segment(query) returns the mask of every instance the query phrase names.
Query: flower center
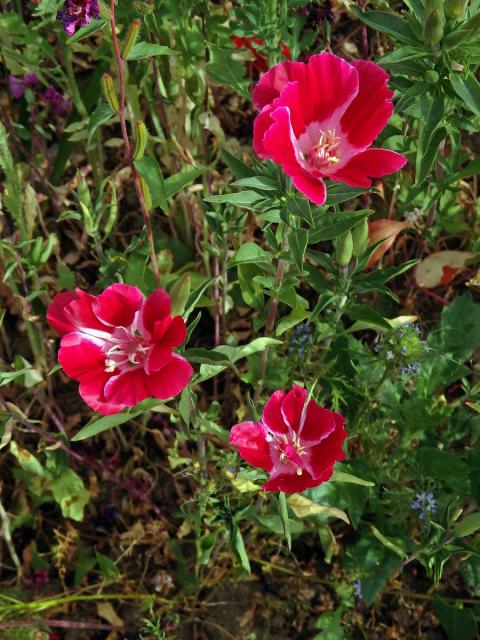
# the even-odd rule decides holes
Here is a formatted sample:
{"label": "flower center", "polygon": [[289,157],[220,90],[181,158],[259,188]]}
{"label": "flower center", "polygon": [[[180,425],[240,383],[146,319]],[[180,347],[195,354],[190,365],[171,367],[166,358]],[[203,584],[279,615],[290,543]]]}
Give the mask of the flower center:
{"label": "flower center", "polygon": [[280,461],[282,464],[289,460],[297,465],[297,474],[302,476],[303,468],[303,464],[302,457],[306,451],[301,445],[297,434],[293,433],[292,435],[275,435],[276,445],[280,455]]}
{"label": "flower center", "polygon": [[119,370],[123,371],[132,368],[142,366],[148,358],[152,347],[151,345],[147,344],[143,337],[137,333],[123,327],[118,327],[112,335],[107,345],[105,352],[105,371],[110,373]]}
{"label": "flower center", "polygon": [[318,170],[324,170],[330,168],[339,162],[339,158],[337,154],[337,149],[341,139],[335,134],[335,130],[328,130],[326,131],[321,131],[318,143],[312,147],[308,153],[307,159],[314,168]]}

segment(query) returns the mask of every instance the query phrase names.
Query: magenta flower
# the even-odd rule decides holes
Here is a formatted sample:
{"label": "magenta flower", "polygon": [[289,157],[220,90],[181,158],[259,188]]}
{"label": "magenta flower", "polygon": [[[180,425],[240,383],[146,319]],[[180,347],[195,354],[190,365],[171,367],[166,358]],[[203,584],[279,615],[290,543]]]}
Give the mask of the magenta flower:
{"label": "magenta flower", "polygon": [[43,95],[43,99],[52,114],[60,116],[66,116],[70,112],[72,105],[70,98],[66,97],[58,91],[51,84],[46,90]]}
{"label": "magenta flower", "polygon": [[63,11],[59,11],[57,14],[57,19],[62,21],[63,27],[66,33],[71,36],[82,27],[90,23],[91,18],[97,19],[99,16],[99,4],[98,0],[65,0]]}
{"label": "magenta flower", "polygon": [[8,75],[8,83],[10,91],[15,99],[19,99],[23,97],[27,88],[38,89],[40,85],[38,78],[36,74],[31,72],[22,76],[18,76]]}
{"label": "magenta flower", "polygon": [[322,205],[327,197],[324,177],[358,187],[370,187],[372,178],[384,176],[402,168],[407,161],[404,156],[393,151],[369,148],[380,132],[386,125],[393,111],[392,93],[387,87],[388,74],[375,63],[361,60],[350,63],[330,53],[323,53],[311,57],[307,63],[284,61],[274,66],[260,79],[253,91],[254,104],[259,111],[254,123],[254,150],[261,158],[269,159],[281,165],[286,174],[291,177],[296,188],[317,205]]}
{"label": "magenta flower", "polygon": [[274,392],[264,407],[262,419],[258,422],[245,422],[235,425],[232,429],[229,442],[238,447],[239,454],[246,461],[255,467],[263,468],[271,475],[263,487],[266,491],[301,492],[309,488],[317,486],[331,478],[335,461],[346,459],[342,447],[347,434],[344,428],[345,420],[341,415],[322,408],[312,399],[306,404],[308,392],[299,386],[294,386],[288,394],[281,390]]}
{"label": "magenta flower", "polygon": [[64,292],[56,295],[47,312],[47,321],[62,336],[58,358],[66,374],[80,382],[79,393],[91,408],[103,414],[118,413],[128,406],[134,406],[143,400],[150,397],[165,399],[178,395],[188,383],[192,375],[192,368],[186,359],[173,352],[186,338],[186,328],[184,320],[179,316],[171,317],[171,297],[162,289],[157,289],[146,300],[138,288],[123,284],[115,284],[108,287],[97,297],[78,289],[74,292]]}

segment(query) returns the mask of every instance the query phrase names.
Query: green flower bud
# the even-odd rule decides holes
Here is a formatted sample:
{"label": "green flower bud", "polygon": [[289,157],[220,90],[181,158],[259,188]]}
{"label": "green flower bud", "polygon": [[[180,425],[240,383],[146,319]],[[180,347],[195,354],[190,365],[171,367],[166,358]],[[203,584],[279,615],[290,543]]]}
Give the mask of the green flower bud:
{"label": "green flower bud", "polygon": [[368,246],[368,221],[369,220],[365,219],[355,226],[352,232],[353,250],[353,256],[358,257],[364,254]]}
{"label": "green flower bud", "polygon": [[425,74],[425,81],[429,84],[433,85],[438,83],[440,77],[437,71],[433,70],[428,70]]}
{"label": "green flower bud", "polygon": [[425,11],[427,16],[432,12],[436,10],[437,9],[442,9],[444,4],[444,0],[425,0]]}
{"label": "green flower bud", "polygon": [[118,100],[112,77],[106,72],[102,77],[101,83],[103,92],[107,102],[113,112],[117,113],[120,109]]}
{"label": "green flower bud", "polygon": [[137,121],[135,124],[135,147],[133,155],[133,160],[139,160],[143,158],[148,140],[148,131],[145,125],[142,121]]}
{"label": "green flower bud", "polygon": [[127,59],[131,53],[138,37],[141,25],[141,19],[135,19],[131,25],[128,31],[122,46],[121,51],[121,55],[122,59]]}
{"label": "green flower bud", "polygon": [[352,232],[348,231],[337,239],[336,252],[336,261],[339,266],[347,266],[352,258],[353,250],[353,241]]}
{"label": "green flower bud", "polygon": [[424,37],[427,45],[437,45],[441,41],[443,34],[445,23],[445,18],[442,10],[438,8],[428,14],[424,29]]}
{"label": "green flower bud", "polygon": [[151,195],[150,190],[145,180],[141,177],[139,178],[140,182],[140,186],[141,190],[144,200],[146,209],[149,211],[152,209],[152,199]]}
{"label": "green flower bud", "polygon": [[445,12],[448,17],[453,18],[461,18],[465,13],[467,2],[466,0],[445,0]]}

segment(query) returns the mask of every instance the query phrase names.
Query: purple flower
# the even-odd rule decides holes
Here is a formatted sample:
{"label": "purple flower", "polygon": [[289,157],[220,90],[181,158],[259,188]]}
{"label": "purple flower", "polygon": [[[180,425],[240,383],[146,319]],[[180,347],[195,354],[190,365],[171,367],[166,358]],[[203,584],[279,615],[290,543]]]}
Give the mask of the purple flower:
{"label": "purple flower", "polygon": [[31,72],[26,74],[23,77],[10,75],[9,74],[8,81],[9,88],[14,98],[18,99],[22,98],[27,88],[38,89],[40,85],[38,78],[35,73]]}
{"label": "purple flower", "polygon": [[353,593],[356,598],[360,600],[362,599],[362,584],[360,579],[357,579],[353,584]]}
{"label": "purple flower", "polygon": [[58,92],[51,84],[43,94],[43,99],[47,104],[52,114],[60,116],[64,116],[68,114],[71,109],[71,100],[59,92]]}
{"label": "purple flower", "polygon": [[418,518],[422,521],[426,519],[427,515],[435,513],[437,509],[435,499],[433,493],[420,492],[416,494],[415,499],[412,501],[411,506],[412,510],[416,510],[419,511]]}
{"label": "purple flower", "polygon": [[71,36],[81,28],[90,23],[91,18],[97,19],[99,16],[99,5],[98,0],[64,0],[64,10],[57,13],[57,19],[62,21],[63,27],[66,33]]}

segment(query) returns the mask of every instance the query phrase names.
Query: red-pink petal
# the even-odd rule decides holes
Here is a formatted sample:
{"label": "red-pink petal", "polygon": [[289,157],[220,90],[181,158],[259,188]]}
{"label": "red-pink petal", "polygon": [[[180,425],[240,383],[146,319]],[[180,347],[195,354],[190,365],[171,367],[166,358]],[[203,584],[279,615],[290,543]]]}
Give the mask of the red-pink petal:
{"label": "red-pink petal", "polygon": [[83,378],[79,386],[79,391],[80,395],[87,405],[95,411],[101,414],[106,415],[115,414],[121,412],[126,405],[113,403],[106,401],[104,395],[104,388],[109,376],[109,374],[97,370],[91,377]]}
{"label": "red-pink petal", "polygon": [[145,329],[148,333],[153,334],[156,321],[157,322],[163,320],[169,316],[171,312],[171,300],[169,295],[164,289],[156,289],[147,299],[144,304],[140,320],[142,329]]}
{"label": "red-pink petal", "polygon": [[172,347],[177,347],[181,345],[185,340],[187,336],[187,332],[185,323],[182,317],[178,316],[174,316],[171,320],[170,324],[167,329],[162,336],[162,342]]}
{"label": "red-pink petal", "polygon": [[303,76],[305,64],[301,62],[295,62],[285,61],[275,65],[266,73],[262,77],[256,85],[253,91],[253,101],[255,106],[259,111],[267,105],[272,103],[274,99],[278,97],[286,84]]}
{"label": "red-pink petal", "polygon": [[384,129],[393,111],[393,104],[391,100],[394,93],[387,88],[389,76],[381,67],[372,62],[361,60],[352,62],[358,74],[359,80],[359,90],[357,95],[351,103],[341,119],[341,128],[350,143],[354,146],[360,148],[365,148],[371,145],[380,132]]}
{"label": "red-pink petal", "polygon": [[304,422],[300,432],[302,443],[318,443],[329,436],[335,429],[337,425],[335,418],[336,414],[318,405],[313,398],[311,399],[306,409]]}
{"label": "red-pink petal", "polygon": [[129,327],[133,322],[136,313],[141,307],[144,300],[143,293],[136,287],[119,283],[110,286],[103,291],[95,300],[91,306],[97,318],[107,325],[117,327]]}
{"label": "red-pink petal", "polygon": [[254,120],[254,131],[253,146],[255,153],[262,158],[267,158],[267,153],[264,147],[263,141],[265,133],[274,122],[271,117],[271,113],[274,108],[272,105],[266,105]]}
{"label": "red-pink petal", "polygon": [[345,459],[345,454],[342,447],[347,434],[343,426],[339,426],[324,440],[310,449],[309,470],[313,477],[322,482],[326,480],[331,476],[334,465],[336,461],[340,461]]}
{"label": "red-pink petal", "polygon": [[271,112],[271,116],[274,122],[268,129],[263,138],[263,147],[265,151],[266,157],[280,164],[288,175],[295,176],[305,172],[301,166],[297,154],[301,152],[294,147],[295,139],[291,125],[290,118],[290,113],[288,107],[279,107]]}
{"label": "red-pink petal", "polygon": [[151,374],[148,378],[148,382],[151,396],[160,399],[165,399],[177,396],[189,383],[193,373],[192,367],[186,359],[176,354],[172,354],[170,361],[159,371]]}
{"label": "red-pink petal", "polygon": [[284,391],[280,390],[274,392],[265,405],[263,411],[262,421],[269,430],[274,433],[283,434],[288,433],[288,428],[284,421],[281,409],[283,401],[286,395]]}
{"label": "red-pink petal", "polygon": [[117,375],[111,376],[104,388],[104,394],[107,401],[114,404],[118,404],[124,406],[134,406],[145,399],[150,397],[150,389],[148,385],[148,377],[143,368],[137,368],[131,370],[125,371]]}
{"label": "red-pink petal", "polygon": [[308,394],[307,390],[295,384],[291,390],[284,398],[282,406],[282,413],[285,421],[293,431],[298,432],[300,426],[302,414]]}
{"label": "red-pink petal", "polygon": [[292,180],[295,187],[311,201],[321,207],[325,203],[327,192],[325,184],[321,178],[316,178],[313,176],[307,174],[295,175]]}
{"label": "red-pink petal", "polygon": [[148,357],[148,367],[147,369],[149,374],[158,371],[164,367],[171,359],[172,355],[172,348],[168,345],[161,343],[159,343],[154,345],[154,346]]}
{"label": "red-pink petal", "polygon": [[48,323],[58,332],[60,336],[75,330],[75,326],[72,324],[71,320],[65,313],[65,307],[70,303],[76,299],[74,293],[69,291],[56,294],[48,308],[46,318]]}
{"label": "red-pink petal", "polygon": [[345,165],[337,172],[328,176],[334,180],[345,182],[351,186],[358,187],[367,187],[371,186],[371,178],[381,177],[392,173],[399,170],[406,164],[407,160],[404,156],[394,151],[381,149],[369,149],[357,154]]}
{"label": "red-pink petal", "polygon": [[67,375],[77,380],[96,375],[98,371],[105,371],[105,355],[100,345],[93,342],[84,334],[71,332],[63,336],[58,356],[58,360]]}
{"label": "red-pink petal", "polygon": [[309,488],[317,486],[320,483],[312,477],[307,470],[303,469],[301,476],[297,474],[296,470],[294,470],[290,473],[280,473],[277,475],[272,475],[270,479],[263,485],[263,489],[270,492],[281,491],[285,493],[295,493],[302,492]]}
{"label": "red-pink petal", "polygon": [[260,423],[248,422],[244,422],[236,425],[232,428],[230,436],[230,443],[238,448],[240,456],[247,462],[255,467],[262,468],[268,471],[272,469],[273,463],[271,458],[269,445],[267,441],[268,430]]}

